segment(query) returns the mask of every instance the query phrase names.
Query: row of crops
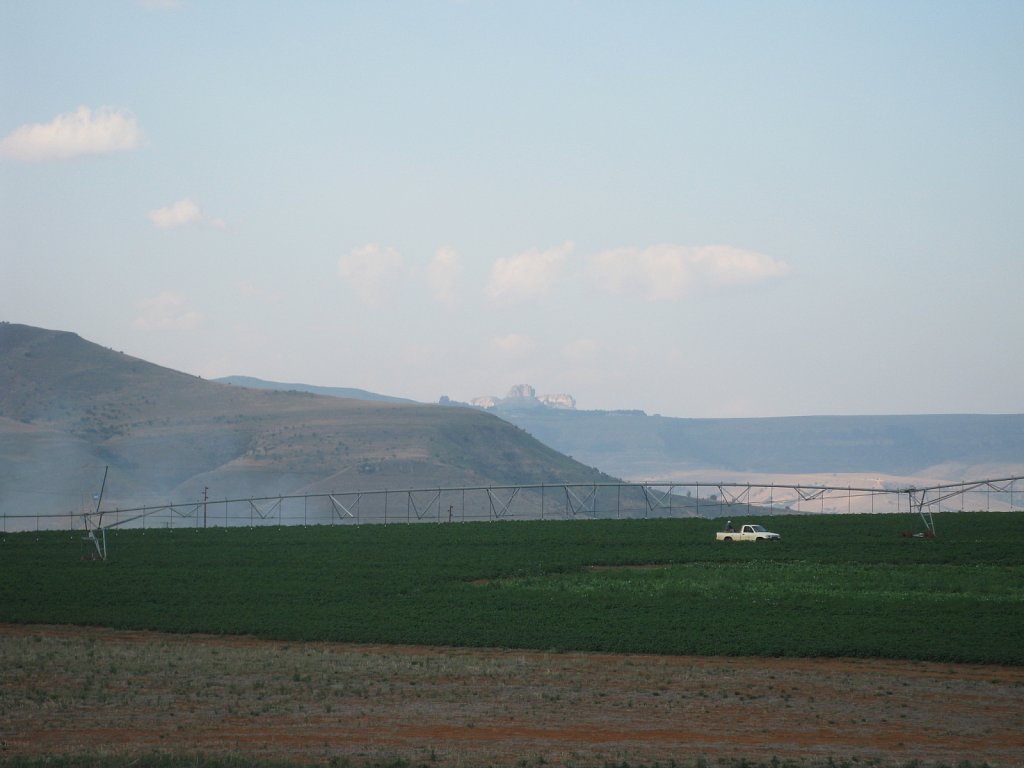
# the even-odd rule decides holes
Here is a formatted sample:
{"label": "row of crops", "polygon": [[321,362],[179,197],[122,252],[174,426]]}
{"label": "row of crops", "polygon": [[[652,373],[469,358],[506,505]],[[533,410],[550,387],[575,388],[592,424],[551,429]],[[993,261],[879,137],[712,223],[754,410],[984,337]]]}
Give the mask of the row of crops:
{"label": "row of crops", "polygon": [[720,520],[679,519],[463,523],[408,526],[306,527],[110,531],[107,562],[93,561],[80,532],[16,533],[0,538],[0,621],[87,624],[170,631],[250,634],[267,638],[685,654],[879,657],[1024,664],[1024,513],[978,513],[936,515],[937,539],[907,537],[917,522],[911,515],[774,516],[768,523],[784,536],[781,543],[724,544],[713,541]]}

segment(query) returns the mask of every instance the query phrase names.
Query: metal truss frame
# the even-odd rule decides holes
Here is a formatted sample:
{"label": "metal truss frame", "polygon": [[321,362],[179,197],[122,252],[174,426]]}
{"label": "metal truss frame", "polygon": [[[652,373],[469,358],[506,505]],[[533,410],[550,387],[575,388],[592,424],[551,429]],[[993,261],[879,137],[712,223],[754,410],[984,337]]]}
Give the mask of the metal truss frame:
{"label": "metal truss frame", "polygon": [[[491,517],[496,520],[503,519],[506,517],[511,517],[511,506],[519,492],[521,486],[513,486],[507,501],[500,499],[494,492],[496,489],[489,487],[485,489],[486,491],[489,504]],[[508,488],[503,489],[508,491]]]}
{"label": "metal truss frame", "polygon": [[[466,521],[466,498],[472,494],[482,497],[473,508],[485,512],[488,520],[539,518],[596,519],[605,516],[673,516],[677,511],[688,516],[713,517],[736,513],[737,506],[752,514],[775,514],[782,503],[784,512],[807,513],[800,505],[810,503],[824,511],[825,502],[846,499],[849,509],[853,500],[871,496],[871,512],[877,496],[895,497],[900,510],[899,498],[907,498],[906,510],[920,518],[928,537],[936,536],[934,510],[953,497],[982,492],[1008,497],[1010,503],[1000,502],[1003,508],[1024,509],[1024,476],[976,480],[922,487],[877,488],[740,483],[685,483],[675,482],[547,484],[361,491],[336,491],[331,493],[230,499],[130,508],[102,509],[106,472],[94,510],[80,514],[92,559],[107,560],[107,530],[154,518],[173,529],[175,520],[193,520],[205,526],[207,504],[224,504],[224,525],[229,525],[228,505],[241,505],[248,510],[249,526],[264,523],[286,525],[285,505],[302,503],[303,511],[310,502],[329,516],[328,521],[348,524],[402,522],[403,515],[389,512],[389,499],[405,494],[404,522],[442,521],[442,499],[451,494],[462,494],[461,520]],[[556,512],[551,503],[552,492],[565,498],[562,512]],[[455,504],[450,504],[445,518],[453,523]],[[377,514],[361,509],[368,505],[377,509]],[[622,499],[629,492],[628,506]],[[713,488],[718,494],[706,494]]]}

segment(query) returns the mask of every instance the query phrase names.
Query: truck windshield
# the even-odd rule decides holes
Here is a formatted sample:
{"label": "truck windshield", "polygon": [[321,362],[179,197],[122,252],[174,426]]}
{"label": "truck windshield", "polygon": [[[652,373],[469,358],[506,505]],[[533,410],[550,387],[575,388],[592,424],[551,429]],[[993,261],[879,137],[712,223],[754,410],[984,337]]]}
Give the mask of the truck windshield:
{"label": "truck windshield", "polygon": [[763,526],[759,525],[752,525],[751,524],[750,529],[755,532],[765,532],[766,529]]}

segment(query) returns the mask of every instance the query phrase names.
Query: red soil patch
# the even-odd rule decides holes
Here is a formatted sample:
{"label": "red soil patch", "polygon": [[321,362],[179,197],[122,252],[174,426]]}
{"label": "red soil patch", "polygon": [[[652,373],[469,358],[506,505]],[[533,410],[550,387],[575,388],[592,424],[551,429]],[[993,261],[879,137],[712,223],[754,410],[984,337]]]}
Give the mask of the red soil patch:
{"label": "red soil patch", "polygon": [[355,763],[396,757],[437,766],[641,763],[723,758],[812,762],[858,760],[890,764],[918,760],[951,764],[966,760],[998,766],[1024,766],[1024,668],[873,660],[778,659],[678,657],[279,642],[234,637],[184,636],[87,628],[0,625],[0,758],[84,752],[144,753],[150,751],[232,753],[316,763],[339,756]]}

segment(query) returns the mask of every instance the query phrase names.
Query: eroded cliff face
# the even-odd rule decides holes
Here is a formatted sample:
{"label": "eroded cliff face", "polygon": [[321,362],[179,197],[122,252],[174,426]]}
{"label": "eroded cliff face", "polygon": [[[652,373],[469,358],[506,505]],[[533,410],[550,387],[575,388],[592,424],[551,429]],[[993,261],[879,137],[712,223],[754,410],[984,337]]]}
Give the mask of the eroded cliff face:
{"label": "eroded cliff face", "polygon": [[573,410],[576,406],[575,398],[569,394],[562,393],[556,394],[543,395],[536,397],[540,402],[548,407]]}
{"label": "eroded cliff face", "polygon": [[508,406],[542,406],[559,409],[572,410],[576,409],[576,402],[573,396],[565,393],[537,395],[534,386],[527,384],[518,384],[512,386],[504,398],[493,396],[482,396],[471,399],[470,404],[477,407],[487,409],[493,409],[503,405]]}

